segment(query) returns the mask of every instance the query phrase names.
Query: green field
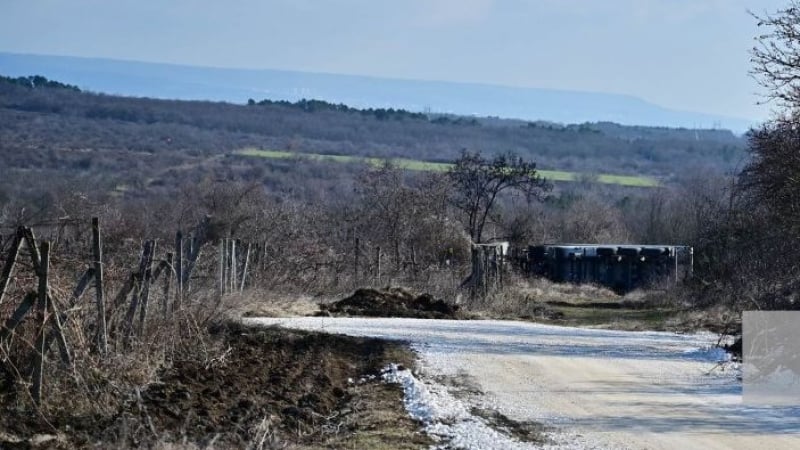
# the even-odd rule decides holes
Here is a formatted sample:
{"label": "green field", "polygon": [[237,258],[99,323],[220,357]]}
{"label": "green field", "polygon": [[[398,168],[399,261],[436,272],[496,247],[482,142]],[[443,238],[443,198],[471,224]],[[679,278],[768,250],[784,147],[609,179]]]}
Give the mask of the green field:
{"label": "green field", "polygon": [[[540,175],[550,181],[574,181],[586,178],[600,183],[639,187],[659,187],[658,181],[649,177],[605,174],[589,175],[573,172],[550,170],[538,170]],[[386,159],[343,155],[331,155],[308,153],[300,153],[272,150],[263,150],[248,148],[233,152],[238,155],[276,159],[285,159],[302,158],[317,161],[328,161],[344,163],[365,163],[378,167],[385,163]],[[433,171],[442,172],[447,170],[453,165],[448,163],[432,162],[400,158],[389,160],[396,166],[403,169],[419,171]]]}

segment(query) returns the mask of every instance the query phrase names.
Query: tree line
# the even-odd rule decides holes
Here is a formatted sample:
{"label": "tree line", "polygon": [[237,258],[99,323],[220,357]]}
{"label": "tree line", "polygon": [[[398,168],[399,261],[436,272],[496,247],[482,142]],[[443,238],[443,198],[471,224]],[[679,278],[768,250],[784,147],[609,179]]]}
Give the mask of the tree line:
{"label": "tree line", "polygon": [[673,181],[686,169],[698,167],[721,173],[729,172],[741,164],[745,154],[746,141],[723,130],[676,130],[642,127],[624,127],[606,123],[567,125],[497,119],[431,115],[424,119],[417,113],[388,109],[356,109],[313,100],[292,103],[272,101],[252,106],[210,102],[161,100],[104,95],[36,83],[36,89],[4,77],[0,82],[0,153],[8,170],[55,166],[63,167],[64,176],[84,175],[86,170],[108,172],[110,176],[125,175],[147,163],[129,160],[125,153],[147,154],[149,160],[158,160],[155,167],[186,166],[193,158],[218,156],[246,147],[316,153],[394,158],[400,157],[432,161],[448,162],[457,158],[463,149],[482,152],[491,156],[511,151],[538,164],[540,168],[593,173],[611,173],[654,176]]}

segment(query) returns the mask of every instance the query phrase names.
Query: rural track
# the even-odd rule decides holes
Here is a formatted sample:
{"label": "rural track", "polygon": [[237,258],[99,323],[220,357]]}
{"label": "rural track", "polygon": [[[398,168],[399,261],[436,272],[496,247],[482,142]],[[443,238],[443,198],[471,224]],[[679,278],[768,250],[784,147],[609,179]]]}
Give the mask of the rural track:
{"label": "rural track", "polygon": [[[471,395],[453,401],[465,402],[468,407],[491,408],[518,422],[536,422],[549,426],[550,448],[671,449],[800,449],[800,408],[750,407],[741,403],[741,386],[738,369],[732,364],[718,364],[725,359],[723,351],[714,347],[718,337],[709,333],[686,335],[661,332],[630,332],[562,327],[511,321],[463,321],[387,318],[351,318],[305,317],[301,318],[260,318],[244,319],[249,324],[272,325],[360,336],[371,336],[406,341],[419,353],[419,381],[434,391],[454,388],[440,384],[447,379],[466,380],[477,388]],[[542,448],[533,444],[515,443],[518,448]],[[459,448],[481,448],[480,444],[467,444]]]}

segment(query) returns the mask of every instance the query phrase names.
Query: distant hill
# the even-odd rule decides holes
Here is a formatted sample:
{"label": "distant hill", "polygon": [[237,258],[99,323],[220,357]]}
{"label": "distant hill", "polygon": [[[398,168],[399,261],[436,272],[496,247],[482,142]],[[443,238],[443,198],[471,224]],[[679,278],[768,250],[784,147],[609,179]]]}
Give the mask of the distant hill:
{"label": "distant hill", "polygon": [[[262,183],[273,191],[295,193],[300,188],[306,197],[346,191],[361,163],[378,158],[413,160],[414,165],[452,162],[464,149],[479,150],[490,156],[510,151],[537,163],[539,169],[582,173],[581,180],[605,174],[654,179],[660,184],[678,184],[693,176],[711,176],[733,172],[747,157],[745,139],[725,130],[699,130],[620,125],[607,122],[562,125],[549,122],[427,114],[387,108],[358,108],[316,100],[286,101],[262,100],[239,104],[223,102],[171,100],[118,96],[81,91],[78,86],[35,74],[18,77],[0,76],[0,197],[32,195],[31,180],[44,183],[83,183],[130,195],[169,195],[181,186],[197,183],[206,177]],[[321,155],[351,164],[329,164],[313,155]],[[244,150],[254,150],[260,158],[249,157]]]}
{"label": "distant hill", "polygon": [[0,53],[0,74],[17,77],[38,74],[91,91],[129,96],[191,100],[205,100],[245,103],[250,99],[290,100],[318,99],[359,108],[401,108],[411,111],[510,118],[561,123],[610,122],[627,125],[697,128],[720,128],[742,133],[752,125],[752,120],[668,109],[632,96],[612,94],[498,86],[481,84],[396,79],[276,70],[226,69],[103,59]]}

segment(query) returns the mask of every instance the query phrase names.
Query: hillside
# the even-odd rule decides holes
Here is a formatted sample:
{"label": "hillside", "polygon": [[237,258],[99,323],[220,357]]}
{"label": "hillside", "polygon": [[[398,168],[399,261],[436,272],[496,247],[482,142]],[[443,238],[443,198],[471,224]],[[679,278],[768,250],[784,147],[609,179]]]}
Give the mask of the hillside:
{"label": "hillside", "polygon": [[[294,165],[291,161],[260,161],[235,155],[246,148],[320,154],[412,159],[433,162],[449,162],[465,148],[492,154],[511,150],[537,162],[541,169],[653,177],[667,183],[683,173],[700,169],[720,173],[730,171],[744,160],[746,142],[728,131],[632,127],[606,123],[561,126],[553,123],[421,114],[392,109],[359,109],[317,101],[254,101],[248,105],[123,97],[83,92],[71,86],[39,80],[3,78],[0,82],[0,153],[4,160],[2,172],[6,191],[15,191],[21,180],[37,174],[61,182],[80,180],[138,193],[151,189],[162,191],[209,176],[262,182],[268,185],[292,184],[289,178],[308,180],[311,169],[320,183],[341,184],[337,179],[353,168],[332,168],[320,163]],[[310,183],[300,183],[305,190]]]}
{"label": "hillside", "polygon": [[125,95],[171,99],[223,101],[244,104],[249,98],[297,101],[308,97],[361,108],[378,107],[466,115],[503,117],[566,123],[609,121],[630,125],[717,128],[731,129],[738,133],[746,132],[752,120],[668,109],[628,95],[433,81],[395,79],[277,70],[225,69],[102,59],[0,53],[0,73],[15,76],[39,74],[93,91]]}

